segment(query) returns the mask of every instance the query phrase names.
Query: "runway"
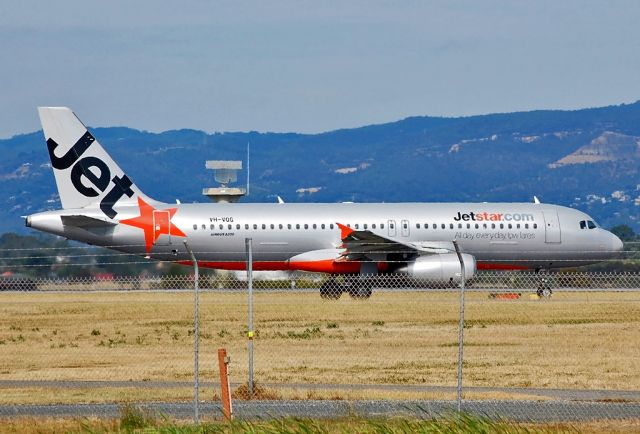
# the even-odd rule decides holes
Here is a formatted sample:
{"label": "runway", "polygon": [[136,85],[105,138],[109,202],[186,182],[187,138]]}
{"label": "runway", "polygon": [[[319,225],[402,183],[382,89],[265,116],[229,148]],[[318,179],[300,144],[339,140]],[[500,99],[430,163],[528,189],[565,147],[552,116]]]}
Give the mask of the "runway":
{"label": "runway", "polygon": [[[500,400],[468,400],[463,402],[463,410],[471,413],[520,421],[552,422],[557,421],[583,421],[609,419],[636,419],[640,417],[640,391],[612,390],[588,390],[487,387],[465,387],[464,392],[499,392],[525,396],[530,399]],[[251,419],[292,416],[303,417],[336,418],[355,414],[364,417],[406,415],[420,417],[433,417],[455,409],[455,402],[447,400],[375,400],[342,401],[330,400],[278,400],[274,401],[234,401],[234,411],[237,417]],[[0,417],[87,417],[116,418],[120,415],[121,404],[113,403],[98,404],[5,405],[0,405]],[[0,389],[19,388],[185,388],[193,387],[193,382],[103,381],[61,381],[1,380]],[[456,391],[454,386],[364,384],[341,384],[263,383],[264,387],[276,389],[281,388],[312,390],[372,390],[450,393]],[[193,414],[193,404],[182,402],[154,402],[139,404],[158,413],[177,418],[190,418]],[[215,418],[221,415],[220,403],[202,402],[201,411],[205,418]],[[200,387],[220,387],[216,382],[201,382]]]}
{"label": "runway", "polygon": [[[319,418],[333,418],[353,416],[368,417],[397,416],[401,415],[425,418],[436,417],[452,411],[456,408],[454,401],[353,401],[306,400],[302,401],[271,401],[233,402],[234,416],[241,419],[268,419],[280,417]],[[640,403],[551,401],[465,401],[462,406],[462,410],[469,413],[491,417],[499,417],[514,421],[555,422],[638,419],[640,414]],[[120,416],[120,404],[55,404],[51,405],[0,405],[0,417],[85,417],[116,418]],[[192,418],[194,412],[193,403],[145,403],[140,406],[172,418],[185,419]],[[219,403],[202,403],[199,410],[203,420],[221,417],[222,411]]]}

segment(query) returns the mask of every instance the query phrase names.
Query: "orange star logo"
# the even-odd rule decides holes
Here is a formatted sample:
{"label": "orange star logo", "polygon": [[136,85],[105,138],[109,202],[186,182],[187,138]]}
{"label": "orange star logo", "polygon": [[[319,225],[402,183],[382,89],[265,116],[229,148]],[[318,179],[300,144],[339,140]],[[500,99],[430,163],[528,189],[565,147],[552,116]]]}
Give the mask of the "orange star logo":
{"label": "orange star logo", "polygon": [[129,219],[121,220],[120,223],[142,229],[144,233],[146,249],[148,253],[160,236],[164,234],[170,236],[187,237],[181,230],[171,223],[171,220],[177,211],[177,208],[171,208],[163,210],[157,210],[143,200],[139,196],[138,201],[140,212],[140,216]]}

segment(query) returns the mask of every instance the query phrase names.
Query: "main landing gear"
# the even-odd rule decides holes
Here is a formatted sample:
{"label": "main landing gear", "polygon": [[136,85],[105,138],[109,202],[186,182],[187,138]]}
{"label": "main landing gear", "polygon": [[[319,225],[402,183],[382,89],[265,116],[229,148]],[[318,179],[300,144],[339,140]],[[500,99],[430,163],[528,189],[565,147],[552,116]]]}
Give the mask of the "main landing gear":
{"label": "main landing gear", "polygon": [[353,276],[342,276],[341,278],[342,282],[339,282],[337,276],[333,275],[324,282],[320,288],[320,294],[322,298],[335,300],[339,299],[343,292],[348,293],[353,299],[368,299],[372,294],[372,290],[373,282],[369,279],[365,277]]}

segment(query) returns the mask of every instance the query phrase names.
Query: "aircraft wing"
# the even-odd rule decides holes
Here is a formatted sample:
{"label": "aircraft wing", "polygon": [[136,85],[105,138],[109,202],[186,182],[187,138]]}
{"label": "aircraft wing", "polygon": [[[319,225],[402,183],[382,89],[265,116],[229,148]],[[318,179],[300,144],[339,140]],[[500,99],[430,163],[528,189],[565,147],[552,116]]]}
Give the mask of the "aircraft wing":
{"label": "aircraft wing", "polygon": [[418,256],[434,254],[449,253],[454,250],[453,242],[430,241],[421,242],[403,242],[396,239],[394,240],[374,233],[368,230],[355,230],[339,223],[338,224],[341,231],[342,247],[346,249],[342,255],[345,259],[350,260],[375,259],[375,257],[394,255],[402,255],[403,260]]}

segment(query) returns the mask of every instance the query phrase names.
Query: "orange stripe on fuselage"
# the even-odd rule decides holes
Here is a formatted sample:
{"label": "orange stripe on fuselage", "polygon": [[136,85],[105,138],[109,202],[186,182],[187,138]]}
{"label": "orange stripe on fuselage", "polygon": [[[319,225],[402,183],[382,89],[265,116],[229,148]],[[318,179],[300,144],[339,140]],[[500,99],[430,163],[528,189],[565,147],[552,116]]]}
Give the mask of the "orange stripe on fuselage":
{"label": "orange stripe on fuselage", "polygon": [[[351,274],[360,272],[360,262],[354,262],[327,260],[321,260],[317,261],[299,261],[295,262],[281,261],[259,261],[253,262],[253,270],[260,271],[299,271],[318,272],[334,274]],[[246,262],[242,261],[216,262],[218,261],[198,261],[198,265],[205,268],[209,268],[240,271],[246,269]],[[192,265],[191,261],[179,261],[180,264],[187,265]]]}

